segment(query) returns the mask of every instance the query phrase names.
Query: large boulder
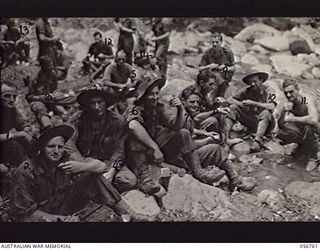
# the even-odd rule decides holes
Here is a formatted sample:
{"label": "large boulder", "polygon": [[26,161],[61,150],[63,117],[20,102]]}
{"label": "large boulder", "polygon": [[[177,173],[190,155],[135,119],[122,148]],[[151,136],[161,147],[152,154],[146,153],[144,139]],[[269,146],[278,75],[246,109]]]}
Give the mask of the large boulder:
{"label": "large boulder", "polygon": [[311,204],[319,204],[320,200],[320,182],[316,182],[312,183],[300,181],[294,181],[289,184],[285,189],[285,193],[287,197],[292,197],[305,200]]}
{"label": "large boulder", "polygon": [[268,49],[274,51],[282,51],[289,50],[289,40],[287,37],[283,36],[272,36],[270,37],[265,37],[258,39],[255,40],[254,43],[259,44]]}
{"label": "large boulder", "polygon": [[256,57],[254,53],[249,53],[245,54],[241,59],[241,62],[245,64],[254,65],[256,65],[260,64],[259,59]]}
{"label": "large boulder", "polygon": [[137,190],[132,190],[127,193],[123,195],[123,199],[127,202],[132,209],[138,213],[153,216],[151,215],[156,215],[161,212],[161,211],[154,197],[152,196],[147,196],[143,193]]}
{"label": "large boulder", "polygon": [[169,51],[171,51],[177,54],[180,54],[185,52],[194,50],[195,52],[198,51],[198,46],[201,42],[202,43],[209,39],[206,37],[199,36],[196,32],[192,31],[186,32],[180,32],[172,31],[170,37],[170,41]]}
{"label": "large boulder", "polygon": [[320,44],[318,44],[314,43],[312,35],[310,35],[307,31],[300,27],[294,27],[292,30],[284,32],[284,34],[283,35],[287,37],[291,43],[295,41],[299,41],[304,40],[306,41],[310,49],[314,52],[320,54]]}
{"label": "large boulder", "polygon": [[270,54],[270,51],[266,49],[259,44],[254,44],[253,46],[249,48],[249,51],[253,51],[260,54],[265,55]]}
{"label": "large boulder", "polygon": [[177,79],[170,79],[166,85],[165,85],[161,91],[161,94],[164,95],[169,95],[173,96],[173,95],[177,96],[183,89],[195,83],[191,80]]}
{"label": "large boulder", "polygon": [[281,36],[281,32],[274,28],[270,26],[263,24],[257,23],[259,24],[254,24],[245,28],[237,34],[234,38],[241,41],[254,41],[255,39],[259,39],[264,37],[277,36]]}
{"label": "large boulder", "polygon": [[272,64],[276,71],[281,74],[285,74],[290,76],[293,77],[300,77],[303,73],[304,71],[308,70],[311,66],[307,64],[299,63],[296,57],[290,55],[282,54],[277,54],[270,57]]}
{"label": "large boulder", "polygon": [[234,55],[243,55],[247,52],[246,45],[245,43],[238,40],[236,40],[228,36],[223,35],[223,40],[226,45],[231,49]]}
{"label": "large boulder", "polygon": [[265,72],[269,74],[269,76],[272,76],[273,75],[272,70],[272,66],[268,64],[259,64],[261,65],[256,65],[251,67],[252,71]]}
{"label": "large boulder", "polygon": [[173,175],[170,181],[167,195],[163,199],[163,203],[165,210],[180,211],[191,214],[196,217],[204,213],[206,213],[218,215],[217,219],[230,219],[231,214],[232,210],[236,209],[230,202],[228,197],[224,191],[218,188],[204,184],[198,181],[188,174],[183,177],[179,177],[178,175]]}

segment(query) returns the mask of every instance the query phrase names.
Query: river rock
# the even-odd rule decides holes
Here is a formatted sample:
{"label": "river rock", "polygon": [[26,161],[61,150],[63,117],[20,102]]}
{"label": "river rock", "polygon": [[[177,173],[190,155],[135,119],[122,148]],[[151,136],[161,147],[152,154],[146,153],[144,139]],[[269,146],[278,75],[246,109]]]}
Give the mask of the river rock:
{"label": "river rock", "polygon": [[252,53],[248,53],[246,54],[241,58],[241,62],[246,64],[255,65],[260,64],[260,63],[256,56]]}
{"label": "river rock", "polygon": [[246,45],[245,43],[238,40],[236,40],[231,37],[223,35],[223,40],[225,45],[231,49],[234,55],[239,55],[241,56],[247,53]]}
{"label": "river rock", "polygon": [[264,37],[277,36],[281,36],[281,32],[272,27],[271,26],[259,23],[257,24],[255,24],[248,26],[239,32],[234,38],[235,39],[242,41],[254,41],[255,39],[259,39]]}
{"label": "river rock", "polygon": [[309,64],[313,66],[317,66],[319,65],[320,67],[320,57],[318,56],[314,53],[313,53],[309,55],[305,54],[298,54],[297,57],[296,56],[298,62],[301,63]]}
{"label": "river rock", "polygon": [[195,83],[191,80],[193,79],[188,80],[180,79],[170,79],[166,85],[165,85],[161,91],[161,94],[164,95],[176,95],[176,96],[185,88]]}
{"label": "river rock", "polygon": [[297,62],[297,61],[296,57],[289,55],[284,55],[278,54],[280,55],[274,55],[270,57],[273,66],[278,73],[288,75],[292,77],[300,77],[303,73],[303,72],[311,67],[310,65],[304,64]]}
{"label": "river rock", "polygon": [[274,51],[282,51],[289,50],[289,40],[287,37],[283,36],[273,36],[269,37],[264,37],[260,39],[256,39],[254,42],[254,43],[259,44],[268,49]]}
{"label": "river rock", "polygon": [[132,190],[127,193],[123,195],[123,198],[133,210],[139,213],[152,216],[153,215],[157,215],[161,211],[154,197],[152,196],[147,196],[143,193],[137,190]]}
{"label": "river rock", "polygon": [[237,156],[239,159],[242,155],[246,155],[250,153],[250,146],[248,142],[244,141],[242,142],[237,144],[233,146],[232,147],[231,149],[233,154]]}
{"label": "river rock", "polygon": [[256,44],[252,46],[249,50],[249,51],[253,51],[258,53],[261,54],[265,55],[270,53],[270,51],[269,51],[263,47],[259,44]]}
{"label": "river rock", "polygon": [[266,143],[265,142],[264,146],[273,153],[278,154],[284,155],[284,147],[278,143],[274,141],[270,141]]}
{"label": "river rock", "polygon": [[317,78],[320,79],[320,68],[315,67],[315,68],[312,69],[312,73],[316,79]]}
{"label": "river rock", "polygon": [[251,67],[252,71],[265,72],[269,74],[269,77],[273,75],[272,72],[272,66],[268,64],[259,64],[261,65],[256,65]]}
{"label": "river rock", "polygon": [[313,74],[311,72],[305,71],[304,71],[301,77],[304,79],[311,80],[313,80],[315,78]]}
{"label": "river rock", "polygon": [[285,203],[286,203],[286,199],[278,192],[274,190],[264,189],[266,190],[262,190],[258,195],[258,199],[262,204],[266,204],[272,211],[276,212],[282,209],[283,208]]}
{"label": "river rock", "polygon": [[191,176],[187,175],[180,177],[177,175],[173,175],[170,181],[167,195],[163,199],[163,204],[165,209],[170,210],[177,211],[181,211],[192,214],[196,216],[204,212],[219,214],[223,211],[228,212],[228,211],[236,209],[230,202],[228,197],[224,191],[218,188],[204,184],[195,179]]}
{"label": "river rock", "polygon": [[285,192],[286,196],[290,197],[294,197],[308,201],[311,204],[315,204],[320,202],[320,182],[314,182],[312,183],[300,181],[293,181],[295,182],[291,182],[287,187],[286,185]]}

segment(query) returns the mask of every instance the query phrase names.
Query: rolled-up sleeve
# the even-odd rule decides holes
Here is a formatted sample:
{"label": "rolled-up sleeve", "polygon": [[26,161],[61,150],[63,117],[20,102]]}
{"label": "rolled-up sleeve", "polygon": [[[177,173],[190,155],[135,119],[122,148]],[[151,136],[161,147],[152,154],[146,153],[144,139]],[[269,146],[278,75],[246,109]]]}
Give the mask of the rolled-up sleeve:
{"label": "rolled-up sleeve", "polygon": [[124,115],[125,119],[128,124],[132,121],[135,120],[142,124],[143,126],[144,122],[144,121],[142,113],[142,107],[135,105],[131,105],[133,106],[129,106]]}

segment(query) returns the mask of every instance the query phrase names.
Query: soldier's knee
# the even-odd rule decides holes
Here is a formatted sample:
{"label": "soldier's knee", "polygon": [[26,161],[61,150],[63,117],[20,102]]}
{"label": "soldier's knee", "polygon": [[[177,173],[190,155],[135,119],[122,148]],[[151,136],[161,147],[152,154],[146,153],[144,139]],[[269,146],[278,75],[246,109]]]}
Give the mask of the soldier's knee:
{"label": "soldier's knee", "polygon": [[183,140],[187,138],[191,137],[191,134],[189,130],[185,129],[182,129],[177,132],[177,136]]}
{"label": "soldier's knee", "polygon": [[268,110],[265,110],[261,112],[259,116],[259,120],[271,121],[272,117],[272,113]]}

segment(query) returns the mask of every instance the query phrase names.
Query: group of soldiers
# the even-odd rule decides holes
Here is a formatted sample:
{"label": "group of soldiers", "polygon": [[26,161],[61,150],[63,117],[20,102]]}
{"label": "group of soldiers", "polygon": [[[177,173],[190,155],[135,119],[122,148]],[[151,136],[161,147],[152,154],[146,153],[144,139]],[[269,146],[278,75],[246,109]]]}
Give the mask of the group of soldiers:
{"label": "group of soldiers", "polygon": [[[55,101],[54,93],[58,88],[58,82],[66,78],[70,64],[59,38],[54,36],[48,18],[39,18],[35,25],[39,48],[38,58],[41,69],[36,78],[28,82],[29,91],[26,98],[39,123],[40,131],[23,118],[14,105],[18,94],[16,83],[1,81],[1,173],[9,172],[14,169],[10,187],[2,189],[11,194],[10,216],[13,221],[79,221],[78,212],[86,206],[90,200],[109,207],[125,221],[156,221],[157,217],[138,214],[126,202],[120,194],[136,188],[148,195],[154,195],[157,199],[165,194],[167,186],[161,180],[161,174],[169,171],[181,175],[188,173],[201,182],[210,185],[216,185],[225,175],[229,179],[229,190],[251,191],[257,184],[254,178],[240,176],[229,149],[244,140],[234,133],[235,124],[244,126],[252,136],[251,151],[256,152],[262,150],[264,141],[269,135],[280,140],[282,144],[294,144],[296,149],[304,149],[309,156],[307,171],[314,171],[319,164],[320,154],[320,127],[316,99],[311,95],[301,95],[298,82],[294,79],[284,79],[282,89],[288,100],[280,106],[267,93],[268,74],[264,72],[253,72],[243,78],[244,87],[237,90],[233,96],[225,99],[225,94],[235,72],[235,63],[232,51],[222,46],[223,36],[214,32],[211,37],[212,47],[203,54],[195,83],[181,91],[180,95],[166,101],[161,98],[161,89],[167,84],[167,54],[169,46],[170,23],[163,18],[154,18],[151,23],[153,36],[149,38],[138,30],[134,18],[122,18],[113,20],[119,32],[118,49],[114,57],[111,45],[105,42],[100,31],[93,34],[94,40],[83,63],[82,73],[90,75],[91,85],[76,94],[77,109],[71,115],[67,106]],[[147,51],[147,44],[155,43],[154,59],[143,56]],[[134,54],[134,33],[138,35],[139,48],[145,49]],[[57,123],[53,122],[51,113],[57,114],[62,118]],[[157,73],[147,74],[138,74],[139,68]],[[155,178],[153,169],[160,169],[160,178]]]}

